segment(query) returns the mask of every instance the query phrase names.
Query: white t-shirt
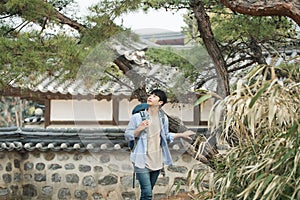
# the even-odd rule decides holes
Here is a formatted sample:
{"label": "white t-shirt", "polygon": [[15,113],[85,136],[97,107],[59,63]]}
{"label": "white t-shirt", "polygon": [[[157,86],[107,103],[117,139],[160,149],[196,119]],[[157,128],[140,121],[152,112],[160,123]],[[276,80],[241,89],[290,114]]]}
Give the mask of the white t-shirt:
{"label": "white t-shirt", "polygon": [[154,117],[152,115],[148,129],[147,142],[146,162],[146,167],[151,170],[157,170],[162,169],[163,166],[162,151],[160,144],[161,143],[160,132],[161,131],[160,122],[159,116],[158,115]]}

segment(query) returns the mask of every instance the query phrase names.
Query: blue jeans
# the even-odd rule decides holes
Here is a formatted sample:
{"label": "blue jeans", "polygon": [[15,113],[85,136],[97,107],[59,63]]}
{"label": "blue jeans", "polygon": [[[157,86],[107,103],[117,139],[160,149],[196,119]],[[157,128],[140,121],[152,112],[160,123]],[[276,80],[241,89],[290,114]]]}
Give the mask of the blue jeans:
{"label": "blue jeans", "polygon": [[140,184],[141,191],[141,195],[140,200],[152,200],[152,190],[156,182],[160,172],[160,170],[152,171],[146,168],[143,169],[135,167],[136,177]]}

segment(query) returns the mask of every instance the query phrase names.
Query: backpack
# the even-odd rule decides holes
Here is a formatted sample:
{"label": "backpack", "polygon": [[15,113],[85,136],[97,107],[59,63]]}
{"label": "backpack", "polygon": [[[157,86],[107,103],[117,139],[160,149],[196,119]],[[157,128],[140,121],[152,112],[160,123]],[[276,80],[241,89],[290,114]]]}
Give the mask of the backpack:
{"label": "backpack", "polygon": [[133,108],[132,113],[132,115],[137,113],[141,111],[144,111],[148,109],[148,104],[146,103],[142,103],[137,105]]}

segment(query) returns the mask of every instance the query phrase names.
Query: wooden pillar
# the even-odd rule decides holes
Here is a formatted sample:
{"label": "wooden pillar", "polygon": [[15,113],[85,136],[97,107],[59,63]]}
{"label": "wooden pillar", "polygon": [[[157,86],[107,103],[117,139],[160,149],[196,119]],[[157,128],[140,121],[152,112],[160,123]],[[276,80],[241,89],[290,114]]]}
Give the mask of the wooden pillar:
{"label": "wooden pillar", "polygon": [[113,110],[112,115],[113,113],[112,120],[113,120],[112,123],[114,125],[119,125],[119,98],[117,97],[112,97],[112,99],[113,103],[112,101]]}
{"label": "wooden pillar", "polygon": [[200,106],[198,105],[196,106],[194,106],[194,125],[198,126],[199,124],[200,126]]}
{"label": "wooden pillar", "polygon": [[44,102],[45,106],[44,121],[45,119],[44,126],[45,128],[50,125],[50,114],[51,106],[50,99],[46,99]]}

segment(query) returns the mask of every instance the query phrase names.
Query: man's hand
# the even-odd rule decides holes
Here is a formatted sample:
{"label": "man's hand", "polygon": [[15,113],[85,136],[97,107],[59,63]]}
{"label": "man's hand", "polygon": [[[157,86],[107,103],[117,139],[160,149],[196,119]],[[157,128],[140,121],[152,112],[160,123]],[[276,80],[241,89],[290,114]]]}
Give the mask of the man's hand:
{"label": "man's hand", "polygon": [[142,121],[136,129],[135,128],[134,135],[136,137],[138,137],[141,132],[149,126],[150,121],[149,120],[145,120],[143,121]]}
{"label": "man's hand", "polygon": [[178,137],[190,140],[194,140],[190,137],[192,136],[196,134],[196,133],[190,130],[186,131],[182,133],[179,133],[175,134],[174,138],[180,138]]}

